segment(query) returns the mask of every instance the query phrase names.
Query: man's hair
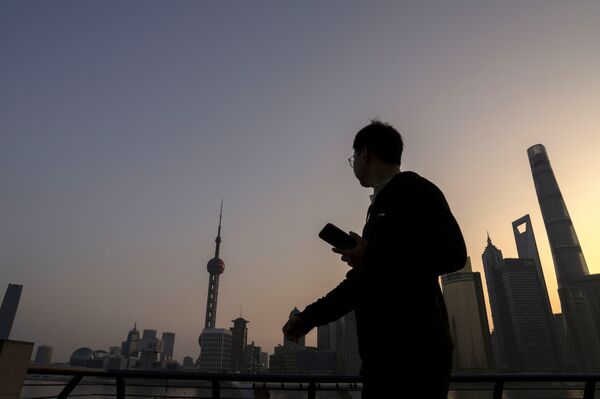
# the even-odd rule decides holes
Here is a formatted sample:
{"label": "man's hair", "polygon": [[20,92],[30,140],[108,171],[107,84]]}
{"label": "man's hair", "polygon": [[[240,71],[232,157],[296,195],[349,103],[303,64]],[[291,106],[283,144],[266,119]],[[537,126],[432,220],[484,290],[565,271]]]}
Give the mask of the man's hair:
{"label": "man's hair", "polygon": [[353,149],[358,151],[365,147],[369,152],[374,154],[384,162],[400,165],[402,152],[404,146],[402,138],[399,132],[389,124],[376,120],[372,120],[371,123],[363,128],[356,134],[353,145]]}

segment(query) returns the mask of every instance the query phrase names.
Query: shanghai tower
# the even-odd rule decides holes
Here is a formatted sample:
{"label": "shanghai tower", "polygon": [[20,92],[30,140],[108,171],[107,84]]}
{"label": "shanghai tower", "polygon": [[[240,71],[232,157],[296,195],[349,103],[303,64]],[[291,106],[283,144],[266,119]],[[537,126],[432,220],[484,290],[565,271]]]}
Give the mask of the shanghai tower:
{"label": "shanghai tower", "polygon": [[600,298],[600,274],[590,275],[583,253],[572,222],[549,160],[545,147],[540,144],[536,144],[527,150],[535,187],[551,250],[558,282],[558,291],[562,309],[567,325],[567,331],[573,344],[579,372],[600,372],[600,309],[598,305]]}

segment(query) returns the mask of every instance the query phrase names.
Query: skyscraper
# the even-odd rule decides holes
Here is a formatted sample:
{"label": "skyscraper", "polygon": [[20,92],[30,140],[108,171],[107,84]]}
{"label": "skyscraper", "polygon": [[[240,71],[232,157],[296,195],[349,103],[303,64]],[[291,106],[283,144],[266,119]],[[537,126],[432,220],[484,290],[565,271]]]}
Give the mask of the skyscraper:
{"label": "skyscraper", "polygon": [[344,333],[343,328],[343,317],[326,325],[320,326],[317,327],[317,349],[324,351],[330,350],[337,351],[341,347],[342,343],[342,338]]}
{"label": "skyscraper", "polygon": [[447,274],[442,276],[443,295],[447,308],[451,332],[455,347],[453,359],[453,365],[455,369],[472,370],[492,369],[495,365],[481,278],[480,273],[472,271],[470,256],[464,267],[456,272]]}
{"label": "skyscraper", "polygon": [[163,332],[162,336],[163,346],[163,352],[161,358],[161,360],[172,360],[173,356],[175,340],[175,333],[169,332]]}
{"label": "skyscraper", "polygon": [[339,319],[326,325],[318,327],[317,334],[317,346],[320,351],[335,351],[336,353],[338,372],[345,374],[357,375],[361,366],[361,361],[358,349],[358,341],[356,329],[355,311],[351,311]]}
{"label": "skyscraper", "polygon": [[261,373],[266,371],[268,367],[268,354],[261,351],[261,347],[255,345],[254,341],[250,342],[252,343],[246,346],[246,356],[245,354],[246,362],[246,368],[244,373]]}
{"label": "skyscraper", "polygon": [[559,286],[563,286],[576,279],[589,275],[589,271],[572,222],[551,166],[545,147],[541,143],[528,148],[528,155],[536,191],[547,233],[556,269]]}
{"label": "skyscraper", "polygon": [[575,352],[572,341],[570,340],[571,336],[567,333],[567,329],[563,313],[554,314],[554,322],[557,335],[557,339],[561,353],[562,359],[563,370],[567,372],[577,372],[577,362],[575,356]]}
{"label": "skyscraper", "polygon": [[590,275],[578,238],[544,146],[538,144],[530,147],[527,151],[535,187],[551,250],[558,282],[558,290],[568,335],[574,349],[579,370],[583,372],[600,372],[600,310],[598,304],[600,300],[600,275]]}
{"label": "skyscraper", "polygon": [[536,314],[536,318],[542,318],[538,321],[541,327],[544,331],[544,339],[545,345],[538,341],[538,345],[544,346],[543,352],[554,354],[556,358],[553,360],[547,359],[557,366],[563,363],[555,324],[546,284],[532,225],[529,214],[528,214],[512,222],[513,231],[519,259],[530,259],[534,261],[535,277],[537,281],[537,292],[541,301],[540,306]]}
{"label": "skyscraper", "polygon": [[355,312],[351,311],[341,318],[343,335],[342,334],[341,345],[338,344],[338,349],[341,353],[339,361],[341,364],[339,367],[340,371],[348,375],[357,375],[361,369],[362,361],[359,353],[356,320]]}
{"label": "skyscraper", "polygon": [[121,345],[121,353],[124,358],[138,357],[138,344],[140,336],[139,331],[136,327],[138,322],[135,322],[133,328],[129,332],[126,341],[123,341]]}
{"label": "skyscraper", "polygon": [[200,337],[201,352],[198,362],[198,367],[201,371],[208,372],[231,372],[232,334],[231,330],[219,328],[220,329],[204,329]]}
{"label": "skyscraper", "polygon": [[246,351],[248,330],[247,325],[248,321],[241,317],[233,320],[234,326],[230,328],[232,335],[231,371],[236,372],[243,372],[247,369],[245,355]]}
{"label": "skyscraper", "polygon": [[503,271],[504,261],[501,251],[493,245],[488,234],[487,241],[487,245],[482,256],[490,305],[494,327],[495,351],[495,357],[496,365],[501,368],[518,369],[524,364],[517,349],[514,332],[511,320],[510,310],[502,275]]}
{"label": "skyscraper", "polygon": [[13,323],[15,318],[21,295],[22,289],[22,285],[9,284],[7,289],[1,306],[0,307],[0,339],[9,339]]}
{"label": "skyscraper", "polygon": [[335,327],[334,323],[337,323],[337,321],[321,326],[317,326],[317,349],[324,351],[331,350],[335,350]]}
{"label": "skyscraper", "polygon": [[502,277],[508,303],[511,324],[514,332],[516,348],[521,357],[521,369],[532,371],[560,371],[560,355],[557,348],[554,333],[554,326],[546,308],[545,298],[547,294],[540,282],[535,260],[523,258],[525,259],[504,259]]}
{"label": "skyscraper", "polygon": [[157,334],[157,331],[152,329],[144,329],[142,337],[138,344],[138,348],[140,353],[139,368],[147,370],[156,369],[160,369],[162,366],[158,356],[163,352],[163,343],[160,339],[156,338]]}

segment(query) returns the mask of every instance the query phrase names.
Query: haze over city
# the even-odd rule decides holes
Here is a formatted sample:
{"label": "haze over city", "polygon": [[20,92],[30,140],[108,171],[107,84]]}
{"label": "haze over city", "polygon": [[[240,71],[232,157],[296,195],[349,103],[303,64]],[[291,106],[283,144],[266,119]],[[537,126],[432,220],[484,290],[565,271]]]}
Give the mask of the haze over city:
{"label": "haze over city", "polygon": [[[198,336],[204,324],[208,276],[206,265],[214,253],[221,197],[224,201],[221,255],[226,267],[220,278],[217,326],[227,329],[240,313],[249,321],[248,339],[269,352],[283,340],[281,328],[294,306],[301,309],[340,283],[348,268],[316,234],[326,222],[360,233],[372,191],[359,186],[348,164],[354,134],[374,117],[390,123],[402,133],[406,145],[401,170],[413,170],[441,187],[462,229],[474,270],[483,273],[481,257],[488,233],[505,257],[516,256],[511,221],[530,213],[553,310],[560,313],[555,272],[525,150],[538,142],[545,145],[592,274],[600,272],[599,226],[600,125],[597,114],[600,107],[599,4],[508,1],[496,4],[425,2],[411,4],[326,2],[322,3],[91,2],[42,3],[7,1],[0,3],[0,161],[0,288],[10,283],[23,284],[23,293],[11,338],[55,346],[55,361],[67,361],[71,352],[82,345],[101,350],[121,343],[136,320],[139,327],[177,333],[174,357],[198,356]],[[307,344],[316,344],[315,331],[308,335]]]}

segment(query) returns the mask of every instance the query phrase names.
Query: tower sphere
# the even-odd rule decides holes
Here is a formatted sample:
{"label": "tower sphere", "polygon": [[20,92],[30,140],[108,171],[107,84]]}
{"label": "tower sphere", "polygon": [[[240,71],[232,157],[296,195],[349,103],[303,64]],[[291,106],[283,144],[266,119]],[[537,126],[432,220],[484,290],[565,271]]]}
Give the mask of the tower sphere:
{"label": "tower sphere", "polygon": [[208,262],[207,267],[208,272],[212,274],[214,273],[221,274],[224,272],[225,266],[224,262],[219,258],[213,258]]}

